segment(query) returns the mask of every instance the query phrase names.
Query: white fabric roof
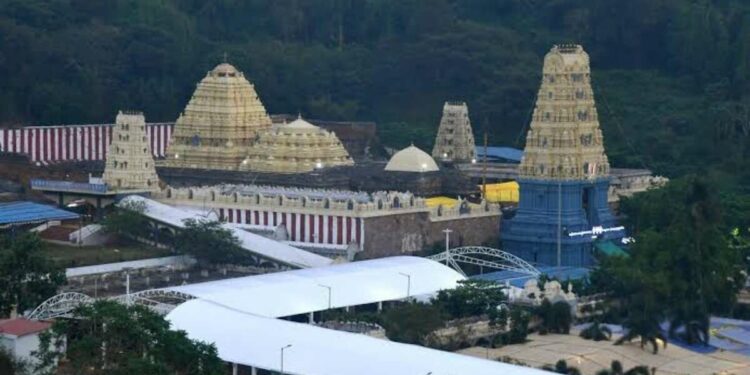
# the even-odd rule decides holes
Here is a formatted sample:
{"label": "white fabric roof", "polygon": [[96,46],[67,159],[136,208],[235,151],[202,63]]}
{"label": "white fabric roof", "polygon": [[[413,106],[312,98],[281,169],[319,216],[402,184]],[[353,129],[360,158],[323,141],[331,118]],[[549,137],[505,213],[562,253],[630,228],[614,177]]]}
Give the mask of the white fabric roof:
{"label": "white fabric roof", "polygon": [[334,265],[328,267],[297,270],[213,281],[166,288],[188,294],[235,310],[267,317],[283,317],[328,309],[329,288],[330,286],[331,307],[335,308],[402,299],[412,296],[432,294],[441,290],[455,288],[458,281],[466,278],[452,269],[437,262],[425,258],[406,256],[399,256]]}
{"label": "white fabric roof", "polygon": [[[223,227],[233,232],[239,239],[243,248],[258,255],[295,267],[305,268],[326,266],[332,263],[331,259],[300,249],[242,230],[230,224],[222,224]],[[148,217],[176,227],[184,227],[183,220],[190,218],[197,219],[206,219],[194,212],[189,212],[149,199],[136,195],[132,195],[124,198],[121,202],[138,201],[144,202],[145,206],[144,214]]]}
{"label": "white fabric roof", "polygon": [[225,361],[275,371],[280,371],[280,351],[283,346],[292,345],[284,351],[284,370],[286,374],[313,375],[422,375],[430,373],[434,375],[458,375],[462,374],[483,375],[549,374],[544,371],[411,345],[397,343],[368,336],[325,329],[310,325],[257,316],[237,311],[199,299],[189,301],[177,307],[167,317],[173,328],[186,331],[190,338],[216,344],[220,358]]}
{"label": "white fabric roof", "polygon": [[410,146],[395,153],[388,162],[385,168],[386,171],[417,172],[429,172],[438,171],[439,169],[435,161],[430,155],[413,145]]}

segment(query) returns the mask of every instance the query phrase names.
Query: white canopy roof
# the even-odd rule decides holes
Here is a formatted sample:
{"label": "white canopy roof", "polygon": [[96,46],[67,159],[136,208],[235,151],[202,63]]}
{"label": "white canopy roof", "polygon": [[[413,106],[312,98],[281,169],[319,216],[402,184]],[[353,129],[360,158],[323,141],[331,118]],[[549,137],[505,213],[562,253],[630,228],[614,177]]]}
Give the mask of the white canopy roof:
{"label": "white canopy roof", "polygon": [[385,168],[386,171],[415,172],[419,172],[417,173],[438,171],[439,168],[434,160],[430,155],[413,145],[410,146],[395,153],[388,162]]}
{"label": "white canopy roof", "polygon": [[417,374],[448,375],[470,374],[475,375],[486,375],[549,374],[544,371],[435,350],[413,345],[402,344],[363,335],[330,330],[310,325],[257,316],[226,308],[210,302],[198,299],[189,301],[177,307],[167,317],[173,328],[186,331],[190,338],[215,344],[220,358],[225,361],[275,371],[280,371],[280,352],[282,347],[290,346],[284,350],[284,372],[288,374],[311,375],[413,375]]}
{"label": "white canopy roof", "polygon": [[[295,267],[304,268],[325,266],[333,263],[331,259],[300,249],[242,230],[230,224],[222,224],[223,227],[231,231],[240,241],[242,248],[269,259]],[[144,202],[145,206],[144,215],[150,218],[172,226],[180,228],[184,227],[183,221],[190,218],[195,219],[207,219],[193,212],[189,212],[136,195],[132,195],[124,198],[121,202]]]}
{"label": "white canopy roof", "polygon": [[282,317],[329,309],[329,287],[331,308],[335,308],[402,299],[412,296],[432,294],[441,290],[455,288],[459,280],[466,278],[452,269],[437,262],[425,258],[406,256],[399,256],[334,265],[328,267],[297,270],[214,281],[166,288],[194,296],[235,310],[267,317]]}

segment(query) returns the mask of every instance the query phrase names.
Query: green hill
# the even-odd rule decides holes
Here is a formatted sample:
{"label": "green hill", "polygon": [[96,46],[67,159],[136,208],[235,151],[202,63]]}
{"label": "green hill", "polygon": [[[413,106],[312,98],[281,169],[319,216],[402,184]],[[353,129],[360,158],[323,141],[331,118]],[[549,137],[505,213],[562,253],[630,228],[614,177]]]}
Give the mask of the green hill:
{"label": "green hill", "polygon": [[109,122],[118,108],[144,109],[149,121],[173,121],[206,71],[223,60],[224,54],[254,82],[270,113],[301,113],[316,118],[378,121],[385,144],[402,147],[412,141],[423,147],[430,147],[444,100],[467,100],[476,132],[488,131],[491,143],[521,147],[539,82],[542,58],[553,43],[581,42],[591,56],[595,91],[608,153],[614,166],[650,168],[672,177],[690,172],[709,173],[726,187],[743,188],[750,180],[747,145],[750,131],[750,5],[741,0],[219,0],[111,0],[0,0],[0,121],[1,125]]}

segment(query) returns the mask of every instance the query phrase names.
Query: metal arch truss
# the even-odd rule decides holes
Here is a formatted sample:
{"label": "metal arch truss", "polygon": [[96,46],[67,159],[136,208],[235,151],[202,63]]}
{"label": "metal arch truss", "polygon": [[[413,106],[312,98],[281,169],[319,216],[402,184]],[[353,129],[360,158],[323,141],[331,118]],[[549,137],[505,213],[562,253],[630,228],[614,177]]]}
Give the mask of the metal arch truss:
{"label": "metal arch truss", "polygon": [[30,313],[28,314],[27,318],[33,320],[47,320],[62,317],[70,317],[72,312],[81,305],[90,303],[94,301],[94,299],[82,293],[68,292],[53,296],[42,303]]}
{"label": "metal arch truss", "polygon": [[471,264],[498,270],[504,270],[517,272],[534,276],[538,276],[542,273],[529,263],[516,256],[501,250],[487,247],[473,246],[456,248],[428,257],[429,259],[444,263],[452,267],[461,274],[466,275],[459,265],[459,263]]}
{"label": "metal arch truss", "polygon": [[160,314],[165,315],[174,309],[178,305],[195,297],[181,292],[164,289],[153,289],[112,297],[109,299],[128,305],[135,304],[145,306]]}
{"label": "metal arch truss", "polygon": [[[145,306],[160,314],[165,315],[175,308],[178,305],[195,297],[180,292],[163,289],[153,289],[130,294],[115,296],[107,299],[128,305],[135,304]],[[81,305],[93,303],[95,299],[81,293],[69,292],[56,295],[50,298],[41,304],[26,316],[31,320],[48,320],[62,317],[69,318],[73,317],[72,312]]]}

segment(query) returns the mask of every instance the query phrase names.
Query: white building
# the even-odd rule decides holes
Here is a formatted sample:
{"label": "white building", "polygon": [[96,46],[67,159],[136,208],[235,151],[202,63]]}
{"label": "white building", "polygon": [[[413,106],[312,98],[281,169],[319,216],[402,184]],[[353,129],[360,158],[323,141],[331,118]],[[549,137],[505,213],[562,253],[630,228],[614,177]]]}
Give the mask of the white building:
{"label": "white building", "polygon": [[23,318],[10,319],[0,320],[0,346],[20,360],[29,361],[35,361],[32,352],[38,350],[39,344],[39,334],[50,328],[51,323],[30,320]]}

